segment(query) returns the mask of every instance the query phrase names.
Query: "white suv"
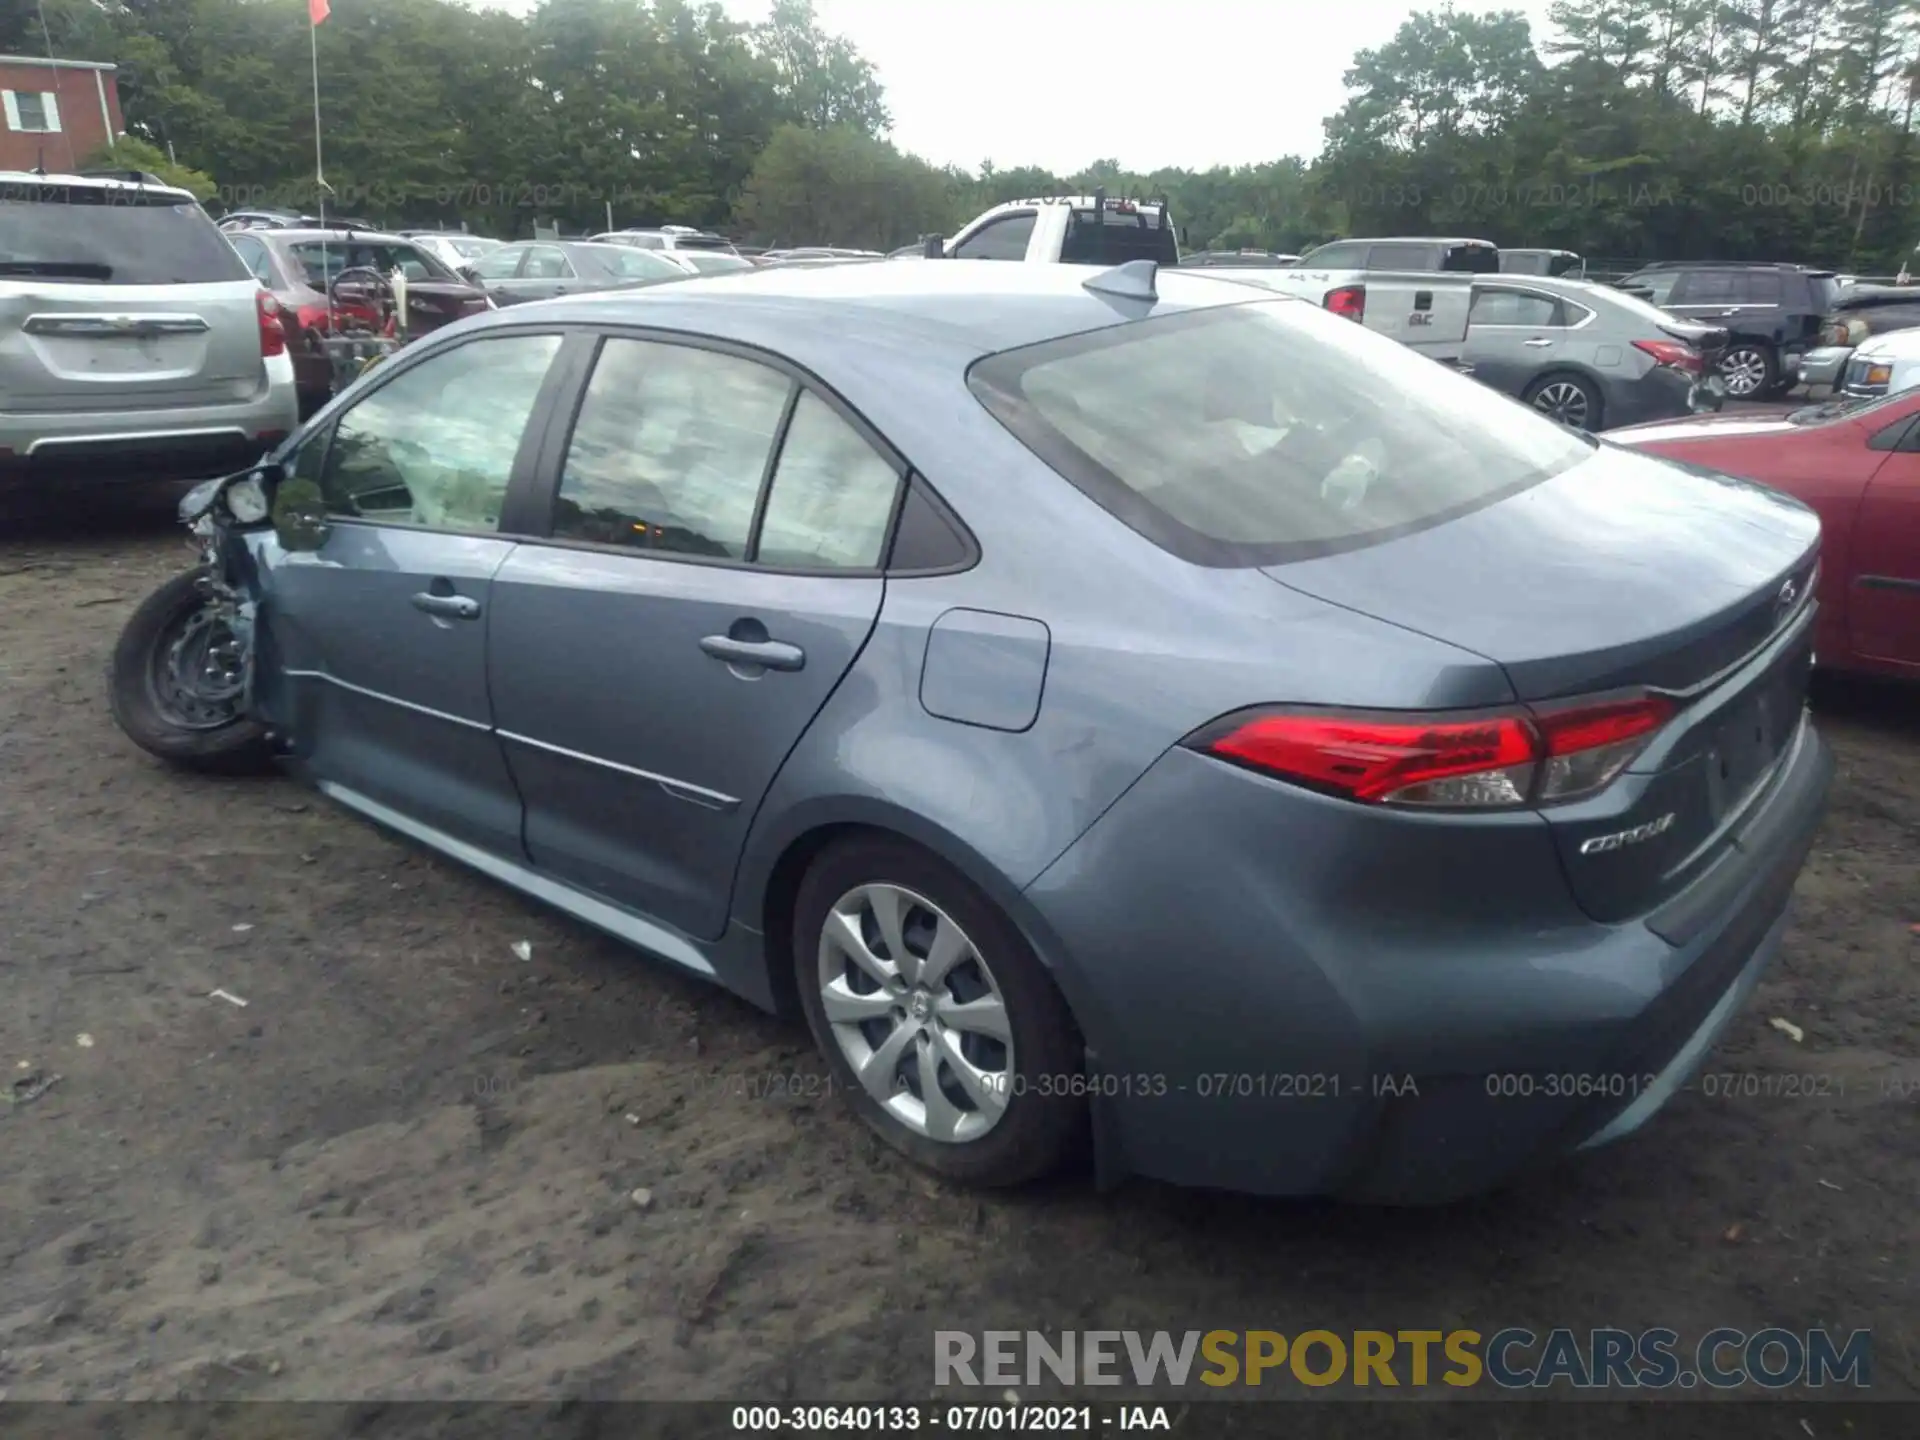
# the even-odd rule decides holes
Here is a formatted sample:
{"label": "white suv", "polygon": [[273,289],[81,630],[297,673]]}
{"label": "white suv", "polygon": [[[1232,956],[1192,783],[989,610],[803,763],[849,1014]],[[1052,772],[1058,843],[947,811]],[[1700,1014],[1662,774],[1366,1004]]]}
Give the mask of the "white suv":
{"label": "white suv", "polygon": [[735,246],[722,236],[685,226],[674,226],[606,232],[592,237],[594,243],[611,244],[652,251],[663,255],[685,273],[694,276],[752,269],[755,263],[739,255]]}
{"label": "white suv", "polygon": [[689,251],[737,255],[736,247],[722,236],[687,226],[668,225],[655,228],[641,228],[610,231],[590,237],[593,242],[620,244],[631,247],[672,252]]}
{"label": "white suv", "polygon": [[49,499],[78,485],[117,481],[192,480],[243,468],[290,433],[299,421],[293,369],[276,304],[190,194],[167,186],[121,179],[0,171],[0,504]]}

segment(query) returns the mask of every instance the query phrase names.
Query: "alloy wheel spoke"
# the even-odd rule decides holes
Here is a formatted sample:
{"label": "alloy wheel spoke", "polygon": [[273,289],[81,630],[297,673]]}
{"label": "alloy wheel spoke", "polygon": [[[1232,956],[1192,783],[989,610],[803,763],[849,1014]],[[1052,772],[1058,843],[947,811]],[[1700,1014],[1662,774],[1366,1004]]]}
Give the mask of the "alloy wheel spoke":
{"label": "alloy wheel spoke", "polygon": [[960,1002],[947,1000],[937,1003],[936,1012],[943,1023],[953,1029],[982,1035],[1004,1042],[1010,1042],[1012,1037],[1004,1003],[998,996],[989,994],[970,1001]]}
{"label": "alloy wheel spoke", "polygon": [[916,983],[931,989],[941,986],[954,966],[972,955],[972,948],[964,933],[958,925],[943,915],[939,917],[927,957],[920,965]]}
{"label": "alloy wheel spoke", "polygon": [[893,965],[877,956],[867,944],[857,917],[837,909],[830,913],[825,929],[827,937],[856,965],[883,987],[898,982],[899,976]]}
{"label": "alloy wheel spoke", "polygon": [[895,1078],[901,1056],[917,1032],[917,1027],[902,1022],[894,1028],[859,1068],[858,1077],[863,1087],[872,1098],[883,1104],[888,1103],[895,1091]]}
{"label": "alloy wheel spoke", "polygon": [[940,1056],[933,1044],[919,1046],[917,1059],[921,1093],[924,1104],[928,1134],[936,1139],[949,1140],[954,1138],[965,1113],[945,1095],[939,1084],[938,1068]]}
{"label": "alloy wheel spoke", "polygon": [[823,1010],[828,1021],[835,1024],[858,1024],[870,1020],[886,1018],[897,1001],[886,989],[861,994],[848,986],[844,977],[837,977],[822,989]]}
{"label": "alloy wheel spoke", "polygon": [[874,915],[889,957],[901,976],[910,984],[918,981],[919,961],[908,949],[904,937],[906,897],[890,886],[877,886],[867,890],[865,898]]}
{"label": "alloy wheel spoke", "polygon": [[[996,1118],[1006,1107],[1008,1086],[1001,1081],[1011,1077],[983,1071],[971,1063],[960,1051],[951,1036],[935,1030],[933,1044],[927,1048],[945,1061],[964,1091],[986,1118]],[[923,1074],[926,1063],[923,1051]]]}

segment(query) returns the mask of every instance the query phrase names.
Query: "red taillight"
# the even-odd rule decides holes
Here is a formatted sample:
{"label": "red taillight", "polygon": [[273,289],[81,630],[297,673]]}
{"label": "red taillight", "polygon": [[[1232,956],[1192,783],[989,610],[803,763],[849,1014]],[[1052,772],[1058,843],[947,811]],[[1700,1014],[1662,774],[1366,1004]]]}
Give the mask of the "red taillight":
{"label": "red taillight", "polygon": [[1675,711],[1663,697],[1639,696],[1546,709],[1426,716],[1381,712],[1341,715],[1307,711],[1260,711],[1232,716],[1200,732],[1188,743],[1212,755],[1277,777],[1360,802],[1448,808],[1497,808],[1569,800],[1609,785]]}
{"label": "red taillight", "polygon": [[1702,359],[1699,353],[1683,342],[1667,340],[1634,340],[1633,346],[1654,359],[1656,363],[1692,373],[1699,373],[1702,368]]}
{"label": "red taillight", "polygon": [[1323,306],[1332,313],[1357,322],[1364,322],[1365,310],[1365,285],[1351,285],[1335,289],[1327,293],[1323,300]]}
{"label": "red taillight", "polygon": [[287,336],[282,322],[280,306],[273,296],[264,288],[256,292],[256,300],[260,345],[260,353],[263,358],[284,354],[287,349]]}

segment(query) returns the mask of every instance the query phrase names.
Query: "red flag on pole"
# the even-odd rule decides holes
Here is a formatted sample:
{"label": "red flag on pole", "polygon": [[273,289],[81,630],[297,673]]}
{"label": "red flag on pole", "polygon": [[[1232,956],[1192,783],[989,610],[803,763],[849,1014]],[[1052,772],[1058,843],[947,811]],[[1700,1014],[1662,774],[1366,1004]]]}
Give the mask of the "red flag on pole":
{"label": "red flag on pole", "polygon": [[309,11],[311,24],[316,27],[328,18],[330,11],[329,0],[308,0]]}

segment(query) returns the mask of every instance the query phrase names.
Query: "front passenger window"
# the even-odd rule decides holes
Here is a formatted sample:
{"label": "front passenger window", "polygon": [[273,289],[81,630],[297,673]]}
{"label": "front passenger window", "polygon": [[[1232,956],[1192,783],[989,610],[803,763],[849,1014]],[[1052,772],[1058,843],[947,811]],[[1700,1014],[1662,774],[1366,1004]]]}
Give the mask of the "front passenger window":
{"label": "front passenger window", "polygon": [[1037,217],[1029,212],[1009,216],[989,223],[954,247],[953,258],[1013,261],[1024,261]]}
{"label": "front passenger window", "polygon": [[474,340],[414,365],[346,410],[336,422],[320,485],[330,515],[483,534],[497,530],[520,442],[561,337],[557,335],[516,335]]}

